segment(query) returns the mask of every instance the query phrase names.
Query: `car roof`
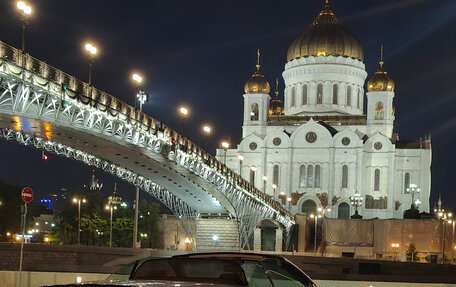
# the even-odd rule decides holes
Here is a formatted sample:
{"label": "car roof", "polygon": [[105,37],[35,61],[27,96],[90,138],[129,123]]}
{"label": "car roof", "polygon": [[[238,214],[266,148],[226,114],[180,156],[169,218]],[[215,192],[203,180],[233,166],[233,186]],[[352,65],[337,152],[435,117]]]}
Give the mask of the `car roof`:
{"label": "car roof", "polygon": [[286,259],[280,256],[266,254],[252,253],[248,252],[244,253],[234,252],[202,252],[200,253],[192,253],[172,256],[172,258],[216,258],[232,260],[232,259],[253,260],[260,261],[268,259],[278,259],[283,260]]}

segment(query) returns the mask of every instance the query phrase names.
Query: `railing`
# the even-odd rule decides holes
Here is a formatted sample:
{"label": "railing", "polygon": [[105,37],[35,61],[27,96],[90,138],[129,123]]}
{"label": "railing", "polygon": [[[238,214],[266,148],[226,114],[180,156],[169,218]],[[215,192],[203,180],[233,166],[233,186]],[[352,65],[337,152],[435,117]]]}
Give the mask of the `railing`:
{"label": "railing", "polygon": [[[98,105],[110,111],[113,114],[121,113],[132,124],[138,123],[141,128],[154,134],[161,131],[168,142],[170,146],[173,138],[180,144],[176,147],[188,154],[194,154],[209,166],[215,169],[226,176],[228,181],[247,191],[273,207],[283,215],[293,218],[294,216],[269,196],[259,190],[219,161],[209,153],[198,146],[187,138],[182,136],[174,130],[154,118],[123,102],[111,95],[92,86],[54,67],[27,54],[23,54],[22,51],[0,41],[0,57],[16,65],[36,74],[49,81],[60,86],[66,85],[68,89],[79,95],[79,97],[84,104]],[[231,175],[227,176],[228,172]]]}

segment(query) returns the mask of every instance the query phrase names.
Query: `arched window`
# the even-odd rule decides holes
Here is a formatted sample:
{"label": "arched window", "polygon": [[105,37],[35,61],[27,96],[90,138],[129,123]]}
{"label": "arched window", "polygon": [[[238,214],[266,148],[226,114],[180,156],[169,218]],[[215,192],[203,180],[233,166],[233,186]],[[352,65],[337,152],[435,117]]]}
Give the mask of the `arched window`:
{"label": "arched window", "polygon": [[347,165],[343,165],[342,170],[342,188],[347,188],[348,186],[348,167]]}
{"label": "arched window", "polygon": [[404,176],[404,193],[410,193],[406,190],[410,187],[410,173],[408,172],[406,172]]}
{"label": "arched window", "polygon": [[374,174],[374,191],[379,191],[380,189],[380,171],[379,169],[375,169]]}
{"label": "arched window", "polygon": [[299,186],[301,188],[305,188],[306,186],[306,177],[305,173],[306,171],[306,167],[303,165],[301,165],[300,169]]}
{"label": "arched window", "polygon": [[311,188],[312,186],[313,188],[313,166],[311,165],[310,164],[307,168],[307,187]]}
{"label": "arched window", "polygon": [[258,105],[257,103],[253,103],[251,106],[250,113],[250,120],[252,121],[256,121],[258,120],[258,116],[259,112],[258,109]]}
{"label": "arched window", "polygon": [[293,86],[291,89],[291,107],[295,107],[296,106],[295,99],[295,94],[296,88]]}
{"label": "arched window", "polygon": [[273,170],[273,184],[276,184],[274,185],[279,186],[279,165],[274,165]]}
{"label": "arched window", "polygon": [[347,93],[346,104],[347,106],[351,106],[351,95],[352,93],[351,86],[347,86]]}
{"label": "arched window", "polygon": [[350,206],[347,203],[343,202],[339,204],[338,209],[338,218],[341,219],[349,219],[350,210]]}
{"label": "arched window", "polygon": [[320,182],[320,165],[316,165],[315,168],[315,182],[314,186],[315,188],[319,188],[321,187]]}
{"label": "arched window", "polygon": [[254,186],[255,184],[255,171],[254,169],[250,169],[250,184]]}
{"label": "arched window", "polygon": [[312,200],[305,200],[302,205],[301,210],[301,212],[305,214],[314,213],[316,212],[316,203]]}
{"label": "arched window", "polygon": [[339,85],[335,84],[333,86],[333,104],[336,104],[337,106],[338,102],[338,86]]}
{"label": "arched window", "polygon": [[304,84],[303,86],[302,101],[302,105],[307,105],[308,88],[307,84]]}
{"label": "arched window", "polygon": [[317,85],[317,104],[322,104],[323,90],[323,86],[321,83]]}

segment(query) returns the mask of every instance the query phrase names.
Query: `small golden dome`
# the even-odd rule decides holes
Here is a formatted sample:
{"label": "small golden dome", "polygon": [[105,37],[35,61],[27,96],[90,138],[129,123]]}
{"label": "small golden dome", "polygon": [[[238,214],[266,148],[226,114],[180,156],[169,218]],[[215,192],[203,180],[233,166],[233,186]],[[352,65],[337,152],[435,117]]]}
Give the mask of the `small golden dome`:
{"label": "small golden dome", "polygon": [[340,23],[331,9],[327,0],[326,3],[322,10],[309,28],[301,35],[293,41],[288,50],[287,57],[287,61],[291,61],[298,58],[313,56],[339,56],[348,57],[364,61],[364,53],[360,44]]}
{"label": "small golden dome", "polygon": [[256,67],[257,69],[250,79],[245,83],[244,88],[245,93],[248,94],[256,93],[269,94],[270,90],[270,85],[261,72],[259,71],[260,67],[259,60],[260,54],[259,49],[257,52],[258,58]]}
{"label": "small golden dome", "polygon": [[270,101],[269,114],[270,115],[283,115],[283,109],[284,107],[283,102],[278,96],[279,93],[278,88],[278,79],[276,79],[276,85],[275,98]]}
{"label": "small golden dome", "polygon": [[395,87],[395,84],[391,77],[388,74],[383,68],[383,61],[380,61],[380,66],[379,68],[372,77],[368,80],[367,87],[368,92],[375,91],[389,91],[393,92]]}

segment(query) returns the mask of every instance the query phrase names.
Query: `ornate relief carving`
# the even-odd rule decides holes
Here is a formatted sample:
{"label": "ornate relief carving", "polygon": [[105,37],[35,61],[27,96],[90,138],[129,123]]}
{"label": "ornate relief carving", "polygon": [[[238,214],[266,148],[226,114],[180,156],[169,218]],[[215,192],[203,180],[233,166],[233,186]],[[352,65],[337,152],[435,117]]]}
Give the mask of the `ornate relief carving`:
{"label": "ornate relief carving", "polygon": [[332,201],[332,206],[335,206],[338,201],[340,198],[341,197],[333,196]]}
{"label": "ornate relief carving", "polygon": [[301,193],[297,192],[292,192],[291,195],[292,201],[291,199],[291,204],[295,206],[296,206],[300,198],[305,194],[307,193],[305,192]]}
{"label": "ornate relief carving", "polygon": [[326,193],[317,193],[316,195],[318,199],[319,199],[321,204],[324,207],[322,208],[326,208],[327,205],[328,207],[328,194]]}
{"label": "ornate relief carving", "polygon": [[374,199],[374,197],[370,195],[366,195],[365,198],[365,208],[368,209],[386,209],[387,207],[387,197],[379,197],[378,199]]}
{"label": "ornate relief carving", "polygon": [[396,211],[400,208],[401,204],[399,201],[396,201],[395,204],[395,211]]}

